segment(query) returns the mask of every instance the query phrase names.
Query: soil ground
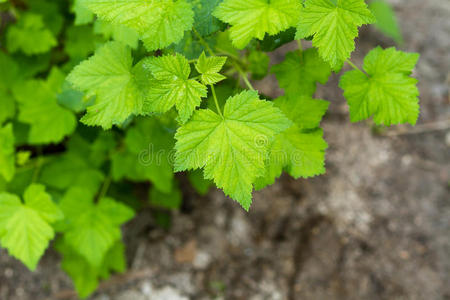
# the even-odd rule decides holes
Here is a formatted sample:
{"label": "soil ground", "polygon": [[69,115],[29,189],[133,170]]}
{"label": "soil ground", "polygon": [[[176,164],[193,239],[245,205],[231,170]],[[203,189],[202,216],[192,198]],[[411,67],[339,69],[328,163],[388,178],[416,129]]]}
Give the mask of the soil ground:
{"label": "soil ground", "polygon": [[[330,110],[323,123],[326,139],[330,145],[327,156],[327,174],[313,179],[297,180],[284,176],[274,185],[255,194],[252,208],[248,214],[217,190],[201,198],[188,188],[184,190],[185,205],[182,211],[173,215],[171,229],[165,230],[157,227],[149,211],[144,211],[125,228],[129,271],[104,282],[91,300],[114,300],[241,299],[246,300],[307,299],[422,299],[431,300],[450,299],[450,130],[450,103],[448,91],[450,80],[450,0],[393,0],[406,41],[402,49],[422,53],[415,75],[420,80],[421,102],[421,116],[417,127],[400,126],[391,128],[381,134],[374,134],[370,123],[351,124],[348,119],[347,106],[337,85],[338,77],[334,75],[327,85],[319,87],[317,96],[331,101]],[[46,299],[75,299],[70,280],[59,268],[59,256],[49,250],[34,274],[0,250],[0,299],[11,300]],[[372,29],[364,28],[352,60],[361,65],[364,54],[376,45],[391,46],[392,42]],[[274,77],[254,84],[264,93],[275,96],[280,94]],[[294,49],[295,45],[287,45],[272,55],[274,62],[280,61],[288,50]]]}

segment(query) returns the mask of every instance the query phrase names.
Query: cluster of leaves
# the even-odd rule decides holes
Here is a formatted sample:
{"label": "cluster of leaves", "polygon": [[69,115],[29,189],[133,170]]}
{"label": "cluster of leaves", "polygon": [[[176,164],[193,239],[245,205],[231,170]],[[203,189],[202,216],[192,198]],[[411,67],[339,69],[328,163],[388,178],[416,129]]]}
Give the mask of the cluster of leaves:
{"label": "cluster of leaves", "polygon": [[[346,62],[355,68],[342,74],[339,84],[348,102],[351,122],[372,118],[376,124],[416,123],[419,112],[417,82],[411,75],[419,55],[378,47],[368,53],[360,70],[349,60],[361,25],[375,23],[380,30],[400,43],[401,37],[390,7],[381,0],[372,1],[369,8],[363,0],[160,0],[74,0],[69,3],[47,0],[2,1],[0,5],[1,30],[0,73],[0,245],[33,271],[51,240],[62,256],[62,267],[71,277],[80,296],[84,298],[95,290],[100,280],[125,269],[124,247],[120,226],[132,219],[138,209],[150,207],[162,226],[167,222],[169,210],[181,208],[182,197],[178,181],[187,178],[198,193],[204,195],[213,184],[249,211],[253,190],[272,184],[284,171],[296,178],[307,178],[325,173],[325,151],[327,147],[320,124],[328,108],[328,101],[313,98],[318,84],[325,84],[333,71],[338,74]],[[287,53],[282,62],[270,68],[285,94],[278,99],[269,99],[255,90],[248,78],[258,80],[268,75],[270,59],[267,53],[295,39],[300,49]],[[311,40],[313,47],[303,51],[301,39]],[[133,195],[149,193],[145,202]],[[185,173],[187,177],[174,176],[177,172]]]}

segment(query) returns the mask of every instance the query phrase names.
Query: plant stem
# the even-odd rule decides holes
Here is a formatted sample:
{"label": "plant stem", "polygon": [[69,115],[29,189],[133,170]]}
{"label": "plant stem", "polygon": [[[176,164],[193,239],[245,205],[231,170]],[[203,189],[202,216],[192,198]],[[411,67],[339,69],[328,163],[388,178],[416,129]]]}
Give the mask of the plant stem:
{"label": "plant stem", "polygon": [[42,149],[43,148],[39,147],[37,149],[37,155],[38,155],[36,159],[36,164],[32,179],[32,183],[35,183],[38,179],[42,165],[44,160],[42,156]]}
{"label": "plant stem", "polygon": [[211,85],[212,94],[214,99],[217,110],[219,114],[222,118],[224,118],[218,102],[218,101],[215,90],[214,85]]}
{"label": "plant stem", "polygon": [[225,54],[225,55],[230,57],[236,60],[236,61],[240,61],[240,58],[237,56],[227,51],[217,47],[215,47],[216,48],[214,49],[220,53]]}
{"label": "plant stem", "polygon": [[188,62],[189,64],[194,63],[195,63],[199,60],[197,59],[190,59],[192,60],[188,60]]}
{"label": "plant stem", "polygon": [[298,48],[299,52],[302,53],[303,51],[303,47],[301,41],[302,40],[297,40]]}
{"label": "plant stem", "polygon": [[108,175],[103,183],[102,187],[98,195],[97,200],[98,201],[100,201],[106,194],[108,190],[111,183],[112,179],[110,175]]}
{"label": "plant stem", "polygon": [[193,31],[196,36],[199,40],[201,44],[205,47],[206,51],[212,56],[214,56],[215,55],[213,51],[208,44],[203,38],[197,31],[195,28],[192,28]]}
{"label": "plant stem", "polygon": [[301,41],[302,40],[297,40],[298,47],[298,51],[300,59],[300,63],[303,63],[303,47]]}
{"label": "plant stem", "polygon": [[255,90],[254,88],[248,79],[247,75],[248,74],[244,72],[237,63],[233,63],[233,65],[241,76],[243,80],[247,86],[250,90]]}
{"label": "plant stem", "polygon": [[347,59],[346,62],[354,69],[362,73],[367,76],[367,74],[359,68],[352,62],[351,63],[350,59]]}

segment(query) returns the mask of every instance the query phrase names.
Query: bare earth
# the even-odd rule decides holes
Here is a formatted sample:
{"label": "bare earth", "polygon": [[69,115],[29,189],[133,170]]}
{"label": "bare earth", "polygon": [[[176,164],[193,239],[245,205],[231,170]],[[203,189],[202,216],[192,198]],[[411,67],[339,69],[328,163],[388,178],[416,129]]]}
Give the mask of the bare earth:
{"label": "bare earth", "polygon": [[[274,185],[256,194],[250,213],[246,213],[233,201],[224,197],[221,191],[213,190],[205,197],[198,197],[188,186],[184,190],[186,205],[181,212],[174,214],[172,226],[167,232],[157,227],[149,211],[144,211],[124,229],[128,248],[129,271],[104,282],[92,300],[120,300],[243,299],[247,300],[306,299],[422,299],[431,300],[450,299],[450,130],[450,103],[448,91],[450,80],[450,0],[392,0],[399,16],[405,39],[404,50],[420,52],[421,56],[415,75],[420,81],[422,111],[418,127],[394,127],[381,134],[374,134],[369,123],[350,124],[346,104],[337,85],[338,76],[333,76],[328,85],[319,87],[317,96],[331,101],[330,110],[322,124],[330,146],[327,156],[327,174],[310,180],[294,180],[285,176]],[[59,256],[51,250],[47,253],[35,273],[30,273],[19,263],[0,250],[0,300],[47,299],[76,299],[69,279],[59,268]],[[360,66],[365,55],[374,45],[391,46],[391,42],[372,29],[364,28],[353,59]],[[259,90],[273,97],[280,94],[273,77],[255,84]],[[281,61],[286,51],[294,49],[295,45],[288,45],[273,54],[273,62]]]}

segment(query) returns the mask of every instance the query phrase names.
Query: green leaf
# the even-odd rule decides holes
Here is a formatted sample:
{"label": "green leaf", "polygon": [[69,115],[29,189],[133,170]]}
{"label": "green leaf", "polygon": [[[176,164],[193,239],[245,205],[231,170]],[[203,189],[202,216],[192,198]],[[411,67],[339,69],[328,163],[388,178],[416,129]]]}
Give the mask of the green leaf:
{"label": "green leaf", "polygon": [[158,121],[155,119],[145,118],[147,119],[139,119],[135,125],[128,130],[125,140],[126,150],[121,152],[116,152],[112,158],[112,172],[114,180],[118,181],[124,177],[136,181],[145,181],[150,180],[158,190],[168,193],[172,190],[173,172],[171,155],[174,144],[174,139],[173,134]]}
{"label": "green leaf", "polygon": [[394,124],[405,123],[415,124],[419,114],[419,92],[416,86],[417,79],[410,77],[413,69],[419,57],[418,53],[407,53],[395,50],[395,48],[389,48],[384,50],[379,46],[370,52],[365,58],[363,67],[367,74],[357,70],[347,72],[341,77],[339,85],[344,91],[344,95],[348,102],[350,109],[350,118],[352,122],[355,122],[373,117],[374,123],[379,124],[390,125]]}
{"label": "green leaf", "polygon": [[275,105],[281,109],[285,114],[294,124],[287,130],[275,136],[274,142],[270,144],[270,154],[266,163],[267,167],[265,175],[257,179],[256,188],[260,189],[270,184],[273,184],[276,178],[280,176],[284,169],[294,178],[307,178],[325,173],[325,151],[328,145],[323,138],[323,131],[318,127],[323,116],[326,112],[328,107],[328,102],[318,99],[313,99],[308,96],[293,96],[287,97],[283,96],[275,100]]}
{"label": "green leaf", "polygon": [[253,91],[246,91],[228,99],[225,105],[223,117],[208,109],[199,110],[195,112],[191,120],[177,130],[176,137],[177,141],[176,146],[175,168],[177,172],[190,169],[204,168],[205,179],[213,179],[217,186],[223,189],[225,193],[240,203],[244,209],[248,210],[251,204],[251,195],[255,179],[264,173],[264,161],[267,154],[269,141],[277,134],[288,128],[292,123],[270,102],[260,100],[257,93]]}
{"label": "green leaf", "polygon": [[121,239],[120,225],[131,219],[134,215],[134,211],[122,204],[110,198],[101,198],[97,204],[93,204],[93,195],[82,188],[75,187],[68,190],[60,203],[60,207],[66,216],[69,224],[65,229],[64,237],[64,241],[74,249],[80,255],[87,260],[89,264],[95,267],[100,267],[107,252],[115,243]]}
{"label": "green leaf", "polygon": [[204,179],[203,175],[201,171],[202,170],[196,170],[190,171],[188,174],[188,178],[190,183],[195,190],[196,190],[198,194],[202,195],[206,195],[213,184],[213,181]]}
{"label": "green leaf", "polygon": [[131,1],[127,0],[85,0],[81,2],[88,8],[96,14],[103,20],[109,21],[115,24],[121,24],[136,30],[140,35],[146,47],[150,51],[164,48],[179,41],[183,36],[185,31],[191,29],[194,19],[194,15],[191,5],[184,0],[173,1],[173,0],[158,1],[138,0]]}
{"label": "green leaf", "polygon": [[94,29],[95,33],[103,35],[107,40],[111,38],[116,41],[120,42],[134,49],[138,48],[139,38],[139,34],[133,29],[121,24],[115,24],[99,20],[95,20]]}
{"label": "green leaf", "polygon": [[72,26],[66,29],[65,52],[73,59],[77,59],[81,60],[86,58],[90,54],[94,52],[96,47],[96,39],[93,31],[91,26]]}
{"label": "green leaf", "polygon": [[132,67],[132,58],[130,49],[119,42],[109,42],[96,51],[95,55],[78,65],[69,75],[67,79],[78,89],[96,97],[94,105],[88,107],[86,115],[80,120],[87,125],[93,126],[96,125],[101,126],[105,129],[109,129],[114,125],[119,125],[132,115],[138,115],[142,113],[142,108],[144,101],[144,95],[139,84],[140,79],[137,75],[138,69]]}
{"label": "green leaf", "polygon": [[59,105],[57,101],[57,95],[61,88],[62,82],[64,79],[63,75],[57,69],[53,69],[47,81],[37,80],[29,80],[14,86],[13,93],[19,105],[19,113],[18,120],[31,126],[28,138],[29,144],[37,144],[58,143],[67,135],[71,134],[74,130],[76,126],[76,119],[73,113]]}
{"label": "green leaf", "polygon": [[261,51],[251,51],[249,55],[248,56],[249,65],[249,69],[252,74],[252,78],[255,79],[260,79],[264,78],[267,74],[268,73],[270,60],[269,56],[265,53]]}
{"label": "green leaf", "polygon": [[157,189],[153,188],[150,191],[149,197],[151,206],[152,205],[158,207],[175,210],[180,208],[182,203],[182,194],[178,186],[174,186],[170,192],[166,193],[164,193]]}
{"label": "green leaf", "polygon": [[84,6],[83,1],[85,0],[75,0],[72,5],[71,10],[75,15],[75,20],[74,25],[85,25],[91,23],[94,19],[94,15],[89,9]]}
{"label": "green leaf", "polygon": [[194,12],[195,12],[194,23],[193,27],[196,29],[201,36],[207,36],[220,30],[222,26],[222,24],[218,19],[214,17],[212,13],[222,0],[188,0],[192,5]]}
{"label": "green leaf", "polygon": [[219,73],[226,61],[227,57],[220,57],[214,56],[210,57],[206,57],[204,51],[200,56],[195,66],[197,70],[201,75],[201,80],[203,84],[208,85],[212,85],[217,83],[227,78]]}
{"label": "green leaf", "polygon": [[329,63],[334,70],[339,70],[345,60],[349,58],[351,53],[354,49],[354,40],[358,35],[358,27],[375,22],[375,19],[363,0],[305,0],[305,6],[300,9],[300,22],[298,23],[296,39],[306,38],[310,36],[314,36],[312,42],[314,47],[317,47],[320,55],[323,59]]}
{"label": "green leaf", "polygon": [[181,55],[177,54],[174,56],[152,57],[145,60],[143,67],[151,71],[155,79],[149,89],[145,110],[149,112],[156,112],[163,113],[168,111],[175,105],[179,113],[179,117],[182,123],[186,122],[190,117],[195,108],[199,106],[201,102],[201,98],[207,96],[207,88],[194,79],[189,79],[190,71],[190,67],[186,58]]}
{"label": "green leaf", "polygon": [[285,44],[290,42],[294,40],[296,32],[296,28],[290,28],[286,30],[279,33],[275,35],[271,36],[266,35],[262,41],[260,43],[261,51],[266,52],[271,52]]}
{"label": "green leaf", "polygon": [[8,249],[9,254],[20,260],[31,270],[35,269],[40,258],[48,246],[49,242],[54,236],[54,231],[50,225],[54,222],[63,218],[62,213],[52,201],[50,196],[45,191],[45,187],[41,185],[34,185],[29,186],[24,195],[24,204],[16,195],[5,193],[0,193],[0,242],[2,246]]}
{"label": "green leaf", "polygon": [[21,51],[26,54],[29,55],[44,53],[48,51],[52,48],[57,45],[57,42],[51,31],[46,28],[45,27],[41,16],[33,13],[26,13],[20,17],[18,23],[9,27],[6,36],[8,51],[13,52]]}
{"label": "green leaf", "polygon": [[369,2],[369,8],[375,17],[377,22],[374,25],[376,28],[389,37],[391,37],[396,42],[400,44],[403,43],[403,38],[396,18],[395,13],[391,6],[386,1],[382,0],[377,0]]}
{"label": "green leaf", "polygon": [[62,240],[58,240],[55,244],[56,250],[62,254],[63,258],[61,264],[62,269],[68,274],[73,281],[78,294],[82,298],[86,298],[95,291],[99,283],[99,278],[107,279],[112,271],[121,272],[125,271],[126,264],[124,250],[124,246],[122,242],[116,242],[108,251],[100,267],[96,267],[91,265],[81,256],[66,243]]}
{"label": "green leaf", "polygon": [[0,175],[7,181],[11,181],[14,176],[15,172],[15,149],[14,144],[15,140],[13,132],[13,128],[11,122],[3,127],[0,127]]}
{"label": "green leaf", "polygon": [[10,90],[12,86],[21,80],[23,75],[17,64],[12,57],[0,51],[0,70],[8,70],[8,72],[0,72],[0,91],[6,92]]}
{"label": "green leaf", "polygon": [[63,16],[61,12],[61,2],[57,1],[49,0],[43,0],[39,1],[29,1],[29,11],[37,14],[41,15],[43,22],[48,29],[52,32],[55,37],[60,33],[62,28],[63,28],[64,20]]}
{"label": "green leaf", "polygon": [[88,160],[87,162],[85,157],[81,157],[72,153],[68,153],[55,157],[48,163],[44,165],[40,178],[40,181],[53,188],[61,190],[65,190],[71,187],[76,186],[81,187],[92,192],[97,191],[104,179],[103,173],[92,166]]}
{"label": "green leaf", "polygon": [[296,51],[287,53],[284,61],[279,64],[272,67],[272,72],[275,73],[277,79],[280,87],[284,89],[286,94],[291,95],[303,95],[312,96],[315,92],[317,83],[325,84],[331,74],[331,70],[328,64],[320,58],[316,49],[312,48],[302,52]]}
{"label": "green leaf", "polygon": [[297,0],[251,0],[247,1],[233,0],[224,0],[213,13],[219,19],[232,25],[230,32],[230,36],[236,49],[242,49],[254,38],[261,40],[264,38],[265,34],[274,35],[289,28],[297,24],[299,17],[299,11],[301,6],[301,2]]}

